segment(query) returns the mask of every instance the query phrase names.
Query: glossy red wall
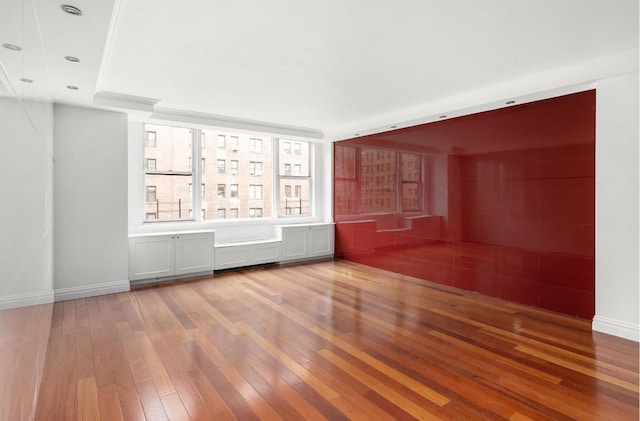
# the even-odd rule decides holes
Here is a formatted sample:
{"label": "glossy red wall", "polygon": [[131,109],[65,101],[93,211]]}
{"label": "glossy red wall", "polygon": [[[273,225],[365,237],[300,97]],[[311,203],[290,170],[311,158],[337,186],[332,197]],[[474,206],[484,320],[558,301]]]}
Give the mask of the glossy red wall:
{"label": "glossy red wall", "polygon": [[594,316],[595,187],[595,90],[574,94],[335,143],[334,194],[334,216],[336,223],[336,255],[357,262],[429,280],[585,318]]}

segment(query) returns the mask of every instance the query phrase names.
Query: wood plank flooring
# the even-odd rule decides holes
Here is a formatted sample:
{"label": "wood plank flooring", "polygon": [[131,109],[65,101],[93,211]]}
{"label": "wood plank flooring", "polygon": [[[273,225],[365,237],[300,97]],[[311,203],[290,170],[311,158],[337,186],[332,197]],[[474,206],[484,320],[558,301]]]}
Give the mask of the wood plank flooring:
{"label": "wood plank flooring", "polygon": [[57,303],[54,308],[49,342],[36,417],[41,420],[303,420],[395,420],[414,419],[475,420],[487,419],[530,420],[638,420],[638,344],[591,331],[589,322],[344,261],[228,272],[206,279],[138,289],[131,292]]}
{"label": "wood plank flooring", "polygon": [[37,398],[43,371],[53,305],[47,304],[0,311],[0,420],[12,421],[33,419],[35,415],[35,402]]}

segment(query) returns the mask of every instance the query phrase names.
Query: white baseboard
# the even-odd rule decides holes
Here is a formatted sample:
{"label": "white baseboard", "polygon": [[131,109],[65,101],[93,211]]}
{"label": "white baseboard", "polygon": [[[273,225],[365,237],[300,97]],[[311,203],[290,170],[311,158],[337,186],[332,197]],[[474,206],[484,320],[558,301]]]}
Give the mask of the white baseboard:
{"label": "white baseboard", "polygon": [[22,307],[51,303],[54,301],[54,294],[53,290],[45,290],[47,291],[32,293],[11,295],[11,296],[0,297],[0,310],[5,310]]}
{"label": "white baseboard", "polygon": [[123,281],[119,281],[75,287],[56,289],[54,296],[56,302],[102,295],[130,291],[130,284],[128,280]]}
{"label": "white baseboard", "polygon": [[640,326],[626,322],[601,316],[596,315],[593,320],[592,325],[592,330],[617,336],[637,342],[640,342]]}

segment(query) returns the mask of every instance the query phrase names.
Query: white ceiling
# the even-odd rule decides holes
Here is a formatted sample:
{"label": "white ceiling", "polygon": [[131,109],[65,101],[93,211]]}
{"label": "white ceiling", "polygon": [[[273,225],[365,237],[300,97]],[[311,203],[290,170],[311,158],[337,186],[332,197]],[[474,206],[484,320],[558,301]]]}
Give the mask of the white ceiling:
{"label": "white ceiling", "polygon": [[[296,0],[254,0],[232,1],[194,0],[187,2],[160,0],[69,0],[85,12],[80,18],[63,14],[57,2],[34,0],[54,101],[91,105],[96,92],[114,93],[158,100],[157,107],[313,129],[326,132],[375,116],[380,116],[531,75],[638,50],[638,0],[483,0],[450,0],[437,2],[430,0],[326,0],[313,2]],[[10,29],[0,29],[0,43],[12,42]],[[0,63],[10,62],[14,52],[1,50]],[[81,63],[67,63],[65,55],[79,56]],[[31,0],[8,0],[12,5],[29,4]],[[79,86],[78,92],[65,89],[68,84]],[[7,66],[24,71],[19,65]]]}

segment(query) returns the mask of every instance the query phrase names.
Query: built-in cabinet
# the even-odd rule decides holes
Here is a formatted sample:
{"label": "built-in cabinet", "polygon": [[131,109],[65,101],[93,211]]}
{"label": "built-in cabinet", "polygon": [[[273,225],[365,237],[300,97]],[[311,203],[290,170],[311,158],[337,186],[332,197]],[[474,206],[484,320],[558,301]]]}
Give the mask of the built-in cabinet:
{"label": "built-in cabinet", "polygon": [[214,231],[196,231],[191,232],[160,234],[133,235],[129,237],[129,280],[153,279],[211,271],[214,271]]}
{"label": "built-in cabinet", "polygon": [[213,230],[169,233],[130,235],[129,240],[129,280],[134,281],[176,277],[184,275],[270,263],[300,261],[334,256],[334,223],[316,223],[278,226],[279,238],[223,244],[215,244]]}
{"label": "built-in cabinet", "polygon": [[289,261],[313,259],[332,256],[334,253],[334,224],[320,223],[322,224],[289,225],[281,227],[282,233],[282,252],[281,261]]}

